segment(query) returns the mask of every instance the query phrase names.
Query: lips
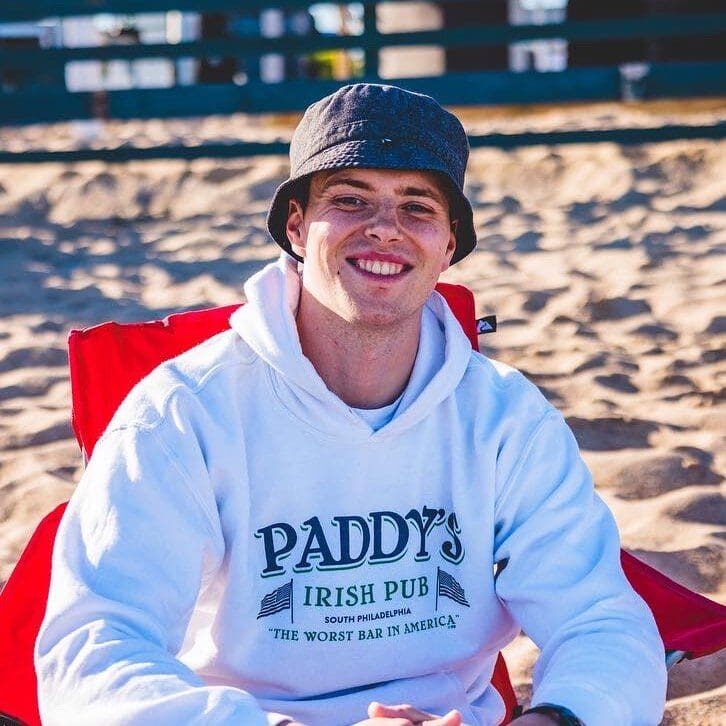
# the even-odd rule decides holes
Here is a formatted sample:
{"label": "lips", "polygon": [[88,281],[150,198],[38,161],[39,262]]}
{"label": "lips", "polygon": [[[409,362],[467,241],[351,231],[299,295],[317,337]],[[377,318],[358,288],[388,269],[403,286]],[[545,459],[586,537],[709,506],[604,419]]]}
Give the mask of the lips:
{"label": "lips", "polygon": [[[390,256],[377,255],[363,257],[347,258],[348,263],[352,265],[357,271],[369,276],[375,277],[379,279],[396,279],[401,277],[412,268],[411,265]],[[389,259],[381,259],[381,257],[386,257]]]}

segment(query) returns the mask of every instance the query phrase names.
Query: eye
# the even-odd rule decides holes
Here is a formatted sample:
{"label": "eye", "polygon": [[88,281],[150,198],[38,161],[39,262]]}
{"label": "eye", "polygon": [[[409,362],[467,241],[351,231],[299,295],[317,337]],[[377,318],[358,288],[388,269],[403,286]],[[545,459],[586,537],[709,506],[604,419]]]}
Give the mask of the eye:
{"label": "eye", "polygon": [[335,198],[336,203],[353,208],[357,208],[363,206],[364,202],[360,199],[356,197],[352,196],[340,196]]}
{"label": "eye", "polygon": [[427,213],[432,211],[427,207],[421,204],[414,202],[412,202],[405,205],[406,209],[414,213]]}

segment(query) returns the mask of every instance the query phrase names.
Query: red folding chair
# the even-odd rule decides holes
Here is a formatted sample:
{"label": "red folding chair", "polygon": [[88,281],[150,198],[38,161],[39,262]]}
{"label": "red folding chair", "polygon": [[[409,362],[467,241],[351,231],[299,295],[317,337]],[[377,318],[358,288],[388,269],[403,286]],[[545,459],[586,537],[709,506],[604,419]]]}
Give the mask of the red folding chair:
{"label": "red folding chair", "polygon": [[[128,324],[106,323],[84,330],[73,330],[68,338],[72,397],[72,421],[75,434],[86,460],[91,456],[96,442],[119,405],[134,385],[158,365],[229,327],[229,317],[237,305],[172,315],[161,321]],[[34,643],[45,611],[50,578],[51,555],[55,535],[66,503],[60,505],[41,521],[0,595],[0,724],[20,723],[35,726],[40,725],[33,660]],[[683,658],[698,658],[726,647],[726,608],[679,585],[629,554],[621,552],[621,562],[630,583],[651,607],[666,648],[669,666]],[[444,295],[475,349],[478,344],[473,294],[465,287],[441,283],[436,289]],[[492,680],[506,705],[505,725],[518,714],[519,708],[504,659],[500,653]]]}

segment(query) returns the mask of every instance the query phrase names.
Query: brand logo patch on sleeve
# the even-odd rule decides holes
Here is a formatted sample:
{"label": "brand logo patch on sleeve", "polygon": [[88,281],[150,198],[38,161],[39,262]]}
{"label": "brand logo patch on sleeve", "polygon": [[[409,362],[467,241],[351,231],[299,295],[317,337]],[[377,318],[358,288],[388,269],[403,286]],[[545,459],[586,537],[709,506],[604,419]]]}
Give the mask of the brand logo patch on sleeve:
{"label": "brand logo patch on sleeve", "polygon": [[497,322],[496,315],[492,314],[479,318],[476,322],[477,334],[483,334],[496,332],[497,328]]}

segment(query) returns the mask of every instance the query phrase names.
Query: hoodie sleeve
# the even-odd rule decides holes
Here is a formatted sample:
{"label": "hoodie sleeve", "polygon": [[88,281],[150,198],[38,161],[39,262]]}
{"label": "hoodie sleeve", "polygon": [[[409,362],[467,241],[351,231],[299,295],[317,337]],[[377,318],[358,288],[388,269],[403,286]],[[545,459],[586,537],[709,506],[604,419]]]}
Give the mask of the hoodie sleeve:
{"label": "hoodie sleeve", "polygon": [[281,716],[263,712],[249,693],[230,687],[211,687],[174,656],[179,652],[200,588],[222,563],[224,546],[210,485],[202,479],[202,464],[193,471],[200,479],[194,487],[189,473],[155,429],[128,427],[107,434],[100,440],[63,517],[54,546],[51,582],[46,614],[36,642],[35,655],[40,713],[44,724],[186,724],[276,724]]}
{"label": "hoodie sleeve", "polygon": [[568,708],[588,726],[642,726],[660,723],[665,703],[666,675],[663,644],[650,609],[629,584],[621,568],[619,535],[612,514],[593,487],[592,478],[581,457],[574,436],[559,412],[549,407],[527,441],[512,442],[501,451],[511,470],[497,496],[495,535],[495,561],[500,565],[495,585],[499,599],[542,651],[534,669],[532,705],[551,702]]}

